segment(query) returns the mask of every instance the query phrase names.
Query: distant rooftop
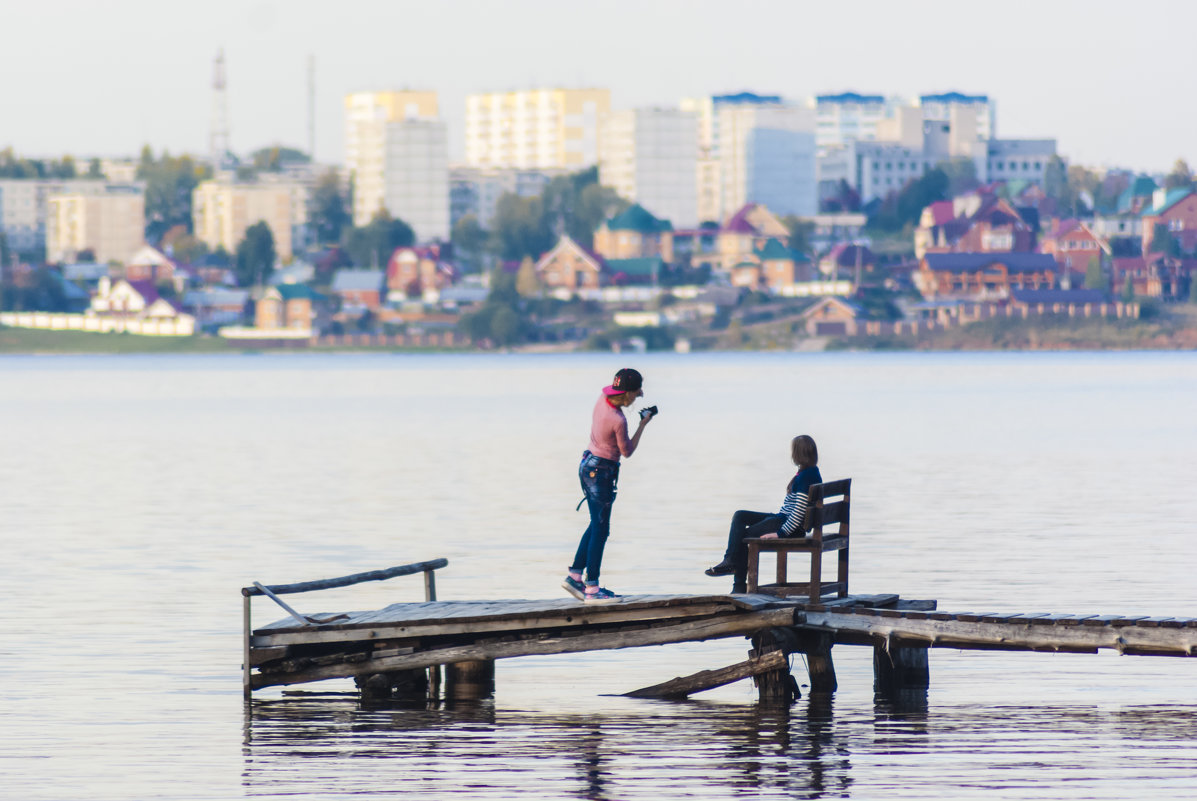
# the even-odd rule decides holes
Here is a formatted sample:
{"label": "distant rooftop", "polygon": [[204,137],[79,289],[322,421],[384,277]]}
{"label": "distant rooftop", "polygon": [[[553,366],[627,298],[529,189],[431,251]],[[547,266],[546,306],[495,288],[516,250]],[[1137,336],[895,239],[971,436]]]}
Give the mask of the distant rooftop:
{"label": "distant rooftop", "polygon": [[759,95],[749,92],[741,92],[734,94],[716,95],[712,96],[712,101],[715,105],[728,104],[779,104],[783,101],[780,95]]}
{"label": "distant rooftop", "polygon": [[863,95],[853,92],[843,92],[845,93],[833,94],[817,95],[816,98],[817,103],[854,103],[858,104],[873,103],[884,103],[886,98],[882,95]]}
{"label": "distant rooftop", "polygon": [[924,94],[919,97],[921,103],[988,103],[989,99],[987,95],[968,95],[953,91],[949,92],[936,94]]}

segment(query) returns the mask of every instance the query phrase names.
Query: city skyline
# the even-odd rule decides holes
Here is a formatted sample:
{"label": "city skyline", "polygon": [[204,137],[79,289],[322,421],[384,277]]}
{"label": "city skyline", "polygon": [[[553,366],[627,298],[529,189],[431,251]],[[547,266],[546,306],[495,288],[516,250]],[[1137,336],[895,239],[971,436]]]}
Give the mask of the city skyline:
{"label": "city skyline", "polygon": [[1197,93],[1190,47],[1161,40],[1157,19],[1167,19],[1167,30],[1197,30],[1197,7],[1181,2],[1152,3],[1158,14],[1132,13],[1116,2],[1005,3],[1001,8],[976,8],[934,0],[912,4],[857,3],[850,18],[840,7],[758,0],[737,4],[666,0],[563,5],[542,0],[490,4],[468,0],[436,4],[352,0],[333,11],[310,0],[240,4],[219,0],[203,5],[201,15],[139,0],[122,0],[103,6],[70,0],[39,6],[24,4],[7,12],[14,29],[48,32],[46,37],[12,37],[0,55],[6,76],[0,144],[28,157],[134,156],[147,143],[157,151],[207,153],[211,125],[213,61],[223,48],[227,68],[230,143],[239,155],[273,144],[308,148],[308,62],[315,58],[315,156],[321,162],[345,162],[343,97],[353,91],[398,88],[435,90],[449,133],[449,158],[463,162],[465,101],[467,94],[538,87],[609,87],[613,109],[677,105],[681,98],[747,90],[799,100],[818,94],[851,91],[908,97],[951,90],[988,95],[997,103],[998,137],[1055,137],[1061,154],[1074,163],[1166,172],[1178,157],[1197,162],[1197,108],[1184,100]]}

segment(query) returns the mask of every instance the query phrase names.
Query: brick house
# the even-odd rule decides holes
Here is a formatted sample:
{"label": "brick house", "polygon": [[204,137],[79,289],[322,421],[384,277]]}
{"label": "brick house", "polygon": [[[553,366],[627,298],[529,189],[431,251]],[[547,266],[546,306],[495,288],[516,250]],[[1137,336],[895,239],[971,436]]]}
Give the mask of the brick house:
{"label": "brick house", "polygon": [[423,247],[400,247],[395,250],[388,261],[386,269],[386,285],[389,297],[392,294],[408,298],[418,298],[426,291],[439,291],[453,285],[459,277],[456,268],[450,263],[442,259],[439,245],[430,245]]}
{"label": "brick house", "polygon": [[561,289],[573,292],[583,289],[597,289],[604,284],[606,259],[583,247],[567,235],[562,235],[555,246],[540,257],[535,264],[535,270],[543,286],[549,289]]}
{"label": "brick house", "polygon": [[1055,221],[1050,231],[1044,233],[1038,251],[1054,256],[1062,271],[1084,274],[1092,260],[1102,261],[1111,254],[1108,242],[1094,233],[1088,225],[1076,220]]}
{"label": "brick house", "polygon": [[841,297],[831,296],[823,298],[804,311],[800,316],[804,323],[807,334],[811,336],[853,336],[858,333],[859,325],[864,321],[865,315],[861,307]]}
{"label": "brick house", "polygon": [[1143,226],[1142,231],[1143,253],[1151,252],[1156,226],[1161,226],[1178,244],[1183,253],[1192,253],[1197,251],[1197,190],[1189,189],[1157,190],[1153,196],[1153,204],[1142,213]]}
{"label": "brick house", "polygon": [[124,271],[125,278],[131,281],[149,281],[153,283],[159,283],[173,281],[176,270],[178,266],[175,261],[157,249],[147,245],[138,250],[126,263]]}
{"label": "brick house", "polygon": [[918,227],[915,232],[915,252],[919,258],[928,253],[959,252],[985,253],[1006,252],[1032,252],[1036,244],[1036,229],[1010,202],[987,191],[979,191],[954,200],[933,203],[923,210]]}
{"label": "brick house", "polygon": [[1008,296],[1011,289],[1047,289],[1054,288],[1059,269],[1055,258],[1049,254],[1031,253],[928,253],[919,261],[919,268],[912,276],[912,281],[927,300],[942,297],[979,298]]}
{"label": "brick house", "polygon": [[334,276],[331,288],[332,292],[340,299],[342,310],[350,312],[377,311],[382,303],[382,293],[385,281],[385,272],[380,270],[338,270]]}
{"label": "brick house", "polygon": [[255,327],[261,329],[277,329],[281,328],[307,330],[312,328],[314,319],[313,302],[317,295],[305,284],[281,284],[268,288],[257,302],[255,309]]}
{"label": "brick house", "polygon": [[659,257],[668,262],[673,260],[672,237],[673,228],[670,222],[656,217],[639,204],[635,204],[599,226],[594,235],[594,252],[606,259]]}

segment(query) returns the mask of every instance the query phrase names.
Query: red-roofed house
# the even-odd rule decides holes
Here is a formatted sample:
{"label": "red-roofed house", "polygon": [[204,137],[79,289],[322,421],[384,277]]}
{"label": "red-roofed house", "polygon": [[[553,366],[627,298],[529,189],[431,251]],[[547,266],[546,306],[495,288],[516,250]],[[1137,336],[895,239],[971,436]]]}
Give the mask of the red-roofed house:
{"label": "red-roofed house", "polygon": [[409,298],[419,298],[426,291],[432,290],[439,291],[453,284],[457,278],[457,273],[453,265],[441,260],[439,246],[432,245],[424,247],[400,247],[395,250],[388,261],[386,272],[386,285],[389,292]]}
{"label": "red-roofed house", "polygon": [[1039,252],[1053,255],[1062,268],[1070,272],[1084,274],[1093,260],[1101,261],[1104,256],[1110,255],[1110,248],[1108,242],[1094,233],[1086,224],[1076,220],[1063,220],[1056,223],[1049,231],[1044,234],[1039,248]]}
{"label": "red-roofed house", "polygon": [[1142,232],[1144,253],[1150,252],[1155,233],[1156,226],[1161,226],[1179,245],[1181,250],[1186,253],[1197,251],[1197,191],[1190,189],[1178,189],[1168,190],[1160,189],[1153,194],[1153,205],[1142,214],[1143,226]]}

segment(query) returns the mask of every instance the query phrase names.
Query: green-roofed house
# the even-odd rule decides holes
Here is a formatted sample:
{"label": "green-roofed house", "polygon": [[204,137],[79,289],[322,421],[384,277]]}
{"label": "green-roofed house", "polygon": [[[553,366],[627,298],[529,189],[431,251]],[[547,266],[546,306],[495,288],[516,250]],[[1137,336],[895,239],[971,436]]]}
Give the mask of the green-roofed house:
{"label": "green-roofed house", "polygon": [[1150,252],[1155,233],[1156,226],[1162,226],[1179,245],[1182,251],[1189,252],[1197,249],[1197,191],[1191,188],[1171,189],[1173,190],[1159,189],[1153,195],[1153,204],[1142,213],[1142,237],[1144,254]]}
{"label": "green-roofed house", "polygon": [[616,286],[629,285],[639,285],[656,286],[664,265],[663,261],[659,256],[618,259],[606,259],[606,266],[610,281]]}
{"label": "green-roofed house", "polygon": [[805,254],[791,249],[779,239],[770,238],[761,246],[754,249],[754,256],[761,266],[761,279],[768,288],[775,289],[814,279],[811,261]]}
{"label": "green-roofed house", "polygon": [[269,287],[257,301],[255,308],[255,327],[261,329],[311,329],[314,321],[313,302],[320,296],[305,284],[281,284]]}
{"label": "green-roofed house", "polygon": [[658,258],[671,263],[673,256],[672,238],[673,227],[669,221],[660,219],[638,204],[633,205],[601,224],[594,234],[594,251],[605,259]]}

